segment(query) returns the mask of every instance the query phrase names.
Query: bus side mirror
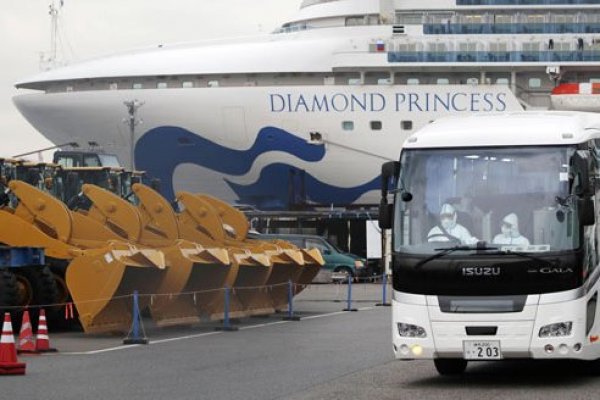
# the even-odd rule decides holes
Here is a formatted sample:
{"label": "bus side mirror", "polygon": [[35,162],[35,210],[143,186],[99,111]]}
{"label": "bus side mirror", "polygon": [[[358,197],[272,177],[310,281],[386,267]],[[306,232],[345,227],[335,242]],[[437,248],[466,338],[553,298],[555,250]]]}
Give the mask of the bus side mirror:
{"label": "bus side mirror", "polygon": [[379,227],[382,229],[391,229],[393,225],[393,204],[388,204],[388,191],[390,180],[393,177],[396,181],[400,172],[400,163],[396,161],[392,161],[384,164],[383,163],[381,175],[381,199],[379,209]]}
{"label": "bus side mirror", "polygon": [[380,229],[385,230],[393,228],[393,204],[388,204],[382,200],[379,206],[379,225]]}
{"label": "bus side mirror", "polygon": [[400,163],[396,161],[391,161],[383,164],[381,172],[381,194],[382,198],[387,198],[389,184],[390,178],[394,177],[397,179],[399,175],[400,171]]}
{"label": "bus side mirror", "polygon": [[570,165],[572,173],[572,176],[570,180],[571,192],[581,198],[591,197],[592,193],[592,186],[590,180],[590,172],[592,165],[589,151],[579,150],[571,157]]}
{"label": "bus side mirror", "polygon": [[594,201],[589,197],[585,197],[587,198],[577,200],[578,204],[578,214],[580,225],[585,226],[591,226],[595,224],[595,214]]}

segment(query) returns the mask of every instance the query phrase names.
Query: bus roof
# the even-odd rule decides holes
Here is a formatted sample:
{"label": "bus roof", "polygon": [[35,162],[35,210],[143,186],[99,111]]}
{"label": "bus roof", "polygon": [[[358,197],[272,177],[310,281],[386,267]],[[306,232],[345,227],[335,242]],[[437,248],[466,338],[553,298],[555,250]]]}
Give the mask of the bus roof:
{"label": "bus roof", "polygon": [[527,112],[509,112],[494,114],[480,114],[463,117],[448,117],[439,119],[411,135],[404,143],[404,148],[479,147],[509,146],[564,145],[582,143],[590,139],[600,138],[600,114],[579,112],[535,111]]}

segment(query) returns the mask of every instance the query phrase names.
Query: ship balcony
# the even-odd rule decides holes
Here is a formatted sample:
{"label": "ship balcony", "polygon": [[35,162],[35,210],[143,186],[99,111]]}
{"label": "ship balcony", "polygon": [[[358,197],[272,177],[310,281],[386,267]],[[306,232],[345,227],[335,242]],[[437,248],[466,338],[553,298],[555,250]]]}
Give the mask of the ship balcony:
{"label": "ship balcony", "polygon": [[586,50],[582,51],[503,51],[499,52],[481,51],[459,51],[437,52],[388,52],[388,61],[391,63],[428,63],[447,62],[451,63],[458,62],[471,63],[494,62],[596,62],[600,61],[600,50],[595,51],[591,50]]}
{"label": "ship balcony", "polygon": [[457,0],[456,4],[460,6],[464,5],[475,6],[485,6],[492,5],[490,6],[505,5],[537,5],[535,6],[544,5],[594,5],[598,4],[598,0]]}
{"label": "ship balcony", "polygon": [[482,24],[438,23],[436,24],[423,24],[424,34],[587,34],[600,33],[600,23],[522,23],[500,24]]}

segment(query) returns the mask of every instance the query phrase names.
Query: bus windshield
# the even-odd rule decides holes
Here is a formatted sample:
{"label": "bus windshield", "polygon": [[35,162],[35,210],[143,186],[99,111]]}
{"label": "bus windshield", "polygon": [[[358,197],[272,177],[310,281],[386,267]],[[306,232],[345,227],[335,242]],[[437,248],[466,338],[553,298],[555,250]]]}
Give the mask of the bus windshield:
{"label": "bus windshield", "polygon": [[[539,253],[573,249],[579,247],[576,201],[569,194],[569,161],[576,149],[572,147],[549,146],[545,147],[520,147],[404,150],[401,159],[401,171],[396,199],[394,251],[417,254],[433,254],[440,250],[454,246],[470,246],[482,241],[503,251],[535,252]],[[400,191],[412,193],[412,201],[402,202]]]}

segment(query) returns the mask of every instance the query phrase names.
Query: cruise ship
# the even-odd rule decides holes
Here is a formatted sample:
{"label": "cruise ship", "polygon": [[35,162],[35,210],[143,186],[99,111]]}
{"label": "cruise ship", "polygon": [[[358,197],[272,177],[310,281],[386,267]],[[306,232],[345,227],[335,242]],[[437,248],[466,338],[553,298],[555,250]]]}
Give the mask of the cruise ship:
{"label": "cruise ship", "polygon": [[[108,153],[116,153],[123,164],[133,166],[160,180],[164,194],[171,199],[178,190],[207,192],[232,203],[247,204],[262,209],[290,209],[339,206],[362,206],[377,203],[381,163],[398,158],[403,141],[416,130],[441,116],[537,109],[594,109],[600,93],[600,1],[590,0],[305,0],[296,15],[274,32],[258,37],[158,46],[55,68],[16,83],[21,92],[13,101],[25,118],[53,143],[97,143]],[[135,117],[144,121],[131,133],[124,121],[128,116],[126,102],[140,103]]]}

